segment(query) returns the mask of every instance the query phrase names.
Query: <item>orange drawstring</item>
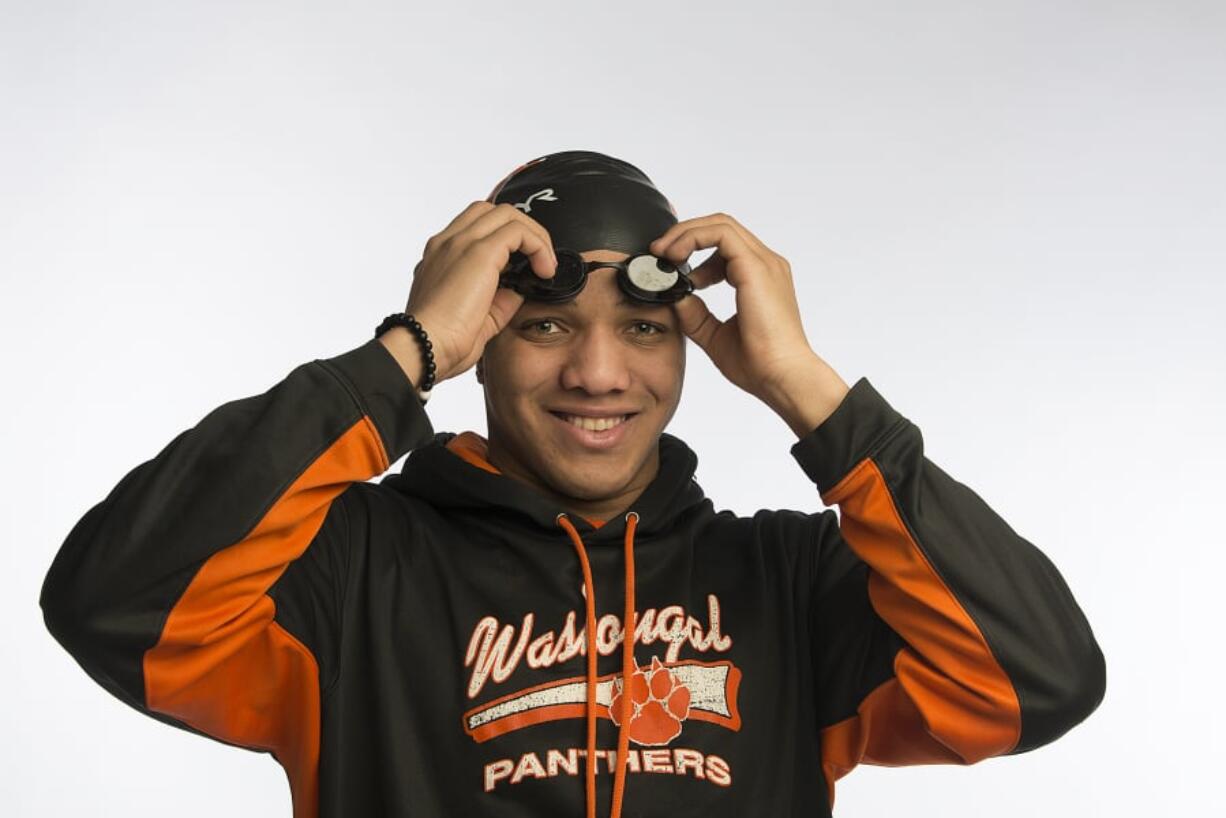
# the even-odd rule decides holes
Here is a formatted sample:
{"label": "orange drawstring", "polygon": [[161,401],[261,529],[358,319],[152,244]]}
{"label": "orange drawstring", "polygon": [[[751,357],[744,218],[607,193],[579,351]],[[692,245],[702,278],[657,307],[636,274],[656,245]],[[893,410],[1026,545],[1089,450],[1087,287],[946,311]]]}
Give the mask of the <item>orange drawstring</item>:
{"label": "orange drawstring", "polygon": [[635,630],[635,576],[633,552],[633,538],[639,515],[635,512],[630,512],[627,517],[624,545],[625,579],[625,610],[623,620],[623,662],[617,756],[617,768],[612,798],[611,818],[620,818],[624,791],[629,737],[627,729],[632,710],[631,680],[635,669],[633,650]]}
{"label": "orange drawstring", "polygon": [[[633,648],[635,627],[634,618],[634,584],[633,539],[639,515],[631,510],[626,516],[627,523],[624,543],[625,559],[625,610],[623,620],[623,655],[621,712],[619,716],[618,748],[616,753],[617,765],[610,818],[620,818],[624,791],[629,736],[627,730],[631,712],[630,682],[634,671]],[[586,818],[595,818],[595,749],[596,726],[595,715],[597,651],[595,632],[595,594],[590,565],[582,539],[563,511],[557,515],[556,521],[566,529],[575,547],[583,572],[586,601],[586,621],[587,685],[586,719],[587,725],[586,792]]]}
{"label": "orange drawstring", "polygon": [[586,818],[595,818],[595,712],[594,708],[596,681],[596,652],[594,648],[595,616],[594,589],[589,562],[580,535],[562,512],[555,518],[568,532],[576,549],[581,565],[584,581],[586,604],[587,700],[586,707],[587,735],[586,772]]}

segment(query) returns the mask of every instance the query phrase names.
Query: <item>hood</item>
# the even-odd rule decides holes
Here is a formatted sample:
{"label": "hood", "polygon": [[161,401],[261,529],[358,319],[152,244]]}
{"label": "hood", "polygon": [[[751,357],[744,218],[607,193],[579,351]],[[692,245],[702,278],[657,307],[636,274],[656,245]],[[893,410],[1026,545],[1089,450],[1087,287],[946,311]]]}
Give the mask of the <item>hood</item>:
{"label": "hood", "polygon": [[[536,528],[542,536],[553,537],[559,533],[557,515],[564,510],[531,486],[499,472],[487,459],[487,440],[474,431],[439,432],[432,442],[409,453],[400,473],[383,479],[382,484],[439,508],[462,509],[503,517],[506,524]],[[660,463],[657,475],[627,510],[638,512],[637,536],[649,536],[670,530],[678,518],[707,499],[694,477],[698,457],[680,438],[662,432],[658,439]],[[588,545],[620,543],[625,527],[624,514],[608,521],[592,520],[571,514],[569,518]]]}
{"label": "hood", "polygon": [[473,431],[436,433],[432,442],[411,452],[400,473],[384,479],[380,484],[425,501],[434,507],[480,513],[483,517],[496,516],[502,525],[532,528],[539,537],[553,537],[565,532],[573,544],[584,578],[586,677],[586,817],[596,818],[596,712],[597,702],[596,594],[586,548],[622,541],[625,564],[622,663],[621,675],[608,710],[618,715],[617,765],[609,817],[619,818],[624,798],[629,736],[627,730],[636,693],[631,683],[638,668],[633,656],[635,609],[634,538],[669,531],[681,516],[698,505],[711,505],[693,476],[698,457],[681,439],[663,432],[659,438],[659,468],[657,474],[627,511],[608,521],[588,519],[568,513],[531,486],[501,472],[488,461],[488,440]]}

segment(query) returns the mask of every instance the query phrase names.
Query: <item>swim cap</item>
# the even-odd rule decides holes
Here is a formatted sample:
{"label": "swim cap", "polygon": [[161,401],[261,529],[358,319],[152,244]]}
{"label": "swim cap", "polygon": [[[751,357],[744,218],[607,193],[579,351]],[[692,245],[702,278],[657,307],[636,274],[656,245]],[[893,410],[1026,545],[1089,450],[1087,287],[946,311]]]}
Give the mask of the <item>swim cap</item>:
{"label": "swim cap", "polygon": [[486,200],[494,204],[511,203],[544,226],[556,246],[582,252],[599,249],[608,249],[633,254],[648,252],[648,245],[679,220],[672,205],[641,170],[625,161],[595,151],[567,150],[535,158],[517,167],[494,187]]}

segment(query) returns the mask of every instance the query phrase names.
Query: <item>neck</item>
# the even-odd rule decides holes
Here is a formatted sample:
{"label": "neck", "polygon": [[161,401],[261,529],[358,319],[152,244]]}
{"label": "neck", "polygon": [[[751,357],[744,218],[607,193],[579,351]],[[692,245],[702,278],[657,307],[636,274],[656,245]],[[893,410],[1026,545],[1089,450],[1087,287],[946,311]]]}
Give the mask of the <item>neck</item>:
{"label": "neck", "polygon": [[653,447],[646,461],[626,486],[612,495],[599,498],[584,498],[572,496],[558,491],[543,480],[534,472],[523,467],[520,461],[505,450],[492,434],[488,441],[488,461],[506,475],[530,485],[554,503],[562,507],[567,513],[591,520],[607,521],[621,514],[638,498],[646,487],[656,476],[659,466],[659,447]]}

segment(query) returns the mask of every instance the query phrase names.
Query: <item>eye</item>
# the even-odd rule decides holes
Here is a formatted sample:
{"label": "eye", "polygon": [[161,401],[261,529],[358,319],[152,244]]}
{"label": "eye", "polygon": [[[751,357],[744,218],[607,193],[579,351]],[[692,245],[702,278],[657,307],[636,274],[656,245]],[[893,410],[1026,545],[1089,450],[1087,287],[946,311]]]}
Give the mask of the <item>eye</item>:
{"label": "eye", "polygon": [[637,321],[632,324],[637,330],[645,328],[646,331],[636,333],[648,337],[655,335],[661,335],[665,330],[661,327],[648,321]]}
{"label": "eye", "polygon": [[555,321],[551,319],[539,319],[525,324],[520,328],[528,331],[530,334],[543,336],[554,335],[558,333],[545,331],[539,332],[535,331],[539,327],[552,327],[556,325]]}

